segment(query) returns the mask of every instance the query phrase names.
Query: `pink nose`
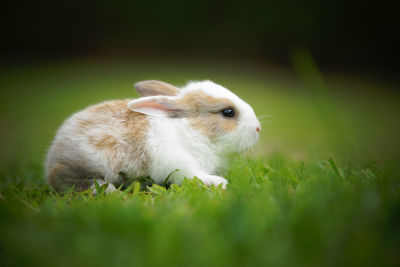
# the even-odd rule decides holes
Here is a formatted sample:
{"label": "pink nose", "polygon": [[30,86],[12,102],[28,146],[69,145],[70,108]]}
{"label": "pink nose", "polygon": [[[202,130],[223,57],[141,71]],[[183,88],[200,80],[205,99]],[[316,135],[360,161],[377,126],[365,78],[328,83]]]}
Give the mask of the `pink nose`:
{"label": "pink nose", "polygon": [[256,129],[257,132],[260,132],[260,128],[258,126]]}

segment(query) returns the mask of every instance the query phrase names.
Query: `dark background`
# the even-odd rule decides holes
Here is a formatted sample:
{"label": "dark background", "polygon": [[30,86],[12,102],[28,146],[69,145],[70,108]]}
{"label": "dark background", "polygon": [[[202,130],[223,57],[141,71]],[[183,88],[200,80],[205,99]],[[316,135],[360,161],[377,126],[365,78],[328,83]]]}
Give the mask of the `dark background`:
{"label": "dark background", "polygon": [[165,55],[180,56],[205,56],[213,58],[239,58],[285,65],[289,63],[292,49],[299,47],[309,50],[321,68],[346,70],[371,71],[396,75],[399,69],[398,42],[399,27],[398,10],[387,2],[341,1],[303,1],[219,2],[207,0],[184,1],[176,0],[155,2],[151,1],[52,1],[48,0],[38,1],[16,0],[1,4],[1,57],[3,63],[32,61],[57,58],[91,56],[133,56],[156,57]]}

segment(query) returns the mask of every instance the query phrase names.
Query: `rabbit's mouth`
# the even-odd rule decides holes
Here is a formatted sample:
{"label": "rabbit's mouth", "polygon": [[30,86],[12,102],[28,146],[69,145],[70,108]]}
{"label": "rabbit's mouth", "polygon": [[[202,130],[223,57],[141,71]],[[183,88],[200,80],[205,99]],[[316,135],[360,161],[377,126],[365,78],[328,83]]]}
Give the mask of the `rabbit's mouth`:
{"label": "rabbit's mouth", "polygon": [[247,128],[235,132],[224,136],[218,139],[219,146],[223,151],[228,152],[243,152],[248,150],[256,144],[259,138],[259,131],[257,131],[257,127],[245,127]]}
{"label": "rabbit's mouth", "polygon": [[248,132],[242,139],[240,143],[239,150],[241,152],[243,152],[249,149],[254,146],[257,142],[259,138],[259,131],[253,130],[249,131]]}

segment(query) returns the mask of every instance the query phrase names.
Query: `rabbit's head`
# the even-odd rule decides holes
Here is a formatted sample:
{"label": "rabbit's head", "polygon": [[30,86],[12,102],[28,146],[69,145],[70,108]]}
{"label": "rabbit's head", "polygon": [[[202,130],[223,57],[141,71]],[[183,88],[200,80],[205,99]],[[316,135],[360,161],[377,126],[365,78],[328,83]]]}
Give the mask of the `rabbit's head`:
{"label": "rabbit's head", "polygon": [[186,120],[192,128],[207,136],[211,142],[225,151],[238,152],[246,150],[255,144],[259,137],[259,132],[261,128],[260,124],[251,106],[227,89],[211,81],[191,82],[180,89],[172,85],[163,82],[155,81],[146,81],[135,84],[136,90],[144,97],[130,101],[128,105],[131,110],[151,116],[181,119]]}

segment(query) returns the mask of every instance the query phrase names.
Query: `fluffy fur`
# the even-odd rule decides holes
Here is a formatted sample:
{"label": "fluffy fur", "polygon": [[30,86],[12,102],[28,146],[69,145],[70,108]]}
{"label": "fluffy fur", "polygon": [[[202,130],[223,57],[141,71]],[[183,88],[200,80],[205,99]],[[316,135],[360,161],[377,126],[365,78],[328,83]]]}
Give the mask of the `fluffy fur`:
{"label": "fluffy fur", "polygon": [[[89,107],[73,115],[65,121],[58,131],[48,154],[46,164],[46,176],[50,184],[57,190],[63,190],[73,185],[80,191],[93,185],[93,178],[97,179],[100,184],[108,182],[112,185],[119,185],[127,179],[149,176],[157,183],[161,183],[171,174],[169,181],[180,184],[184,178],[198,177],[207,185],[221,185],[225,188],[228,183],[226,179],[217,175],[223,163],[225,153],[244,151],[257,142],[260,125],[252,108],[229,90],[210,81],[192,82],[181,89],[167,83],[155,81],[145,81],[134,85],[143,98],[131,100],[109,101]],[[235,111],[235,117],[224,117],[221,111],[229,107]],[[110,186],[109,191],[115,190],[115,186]]]}

